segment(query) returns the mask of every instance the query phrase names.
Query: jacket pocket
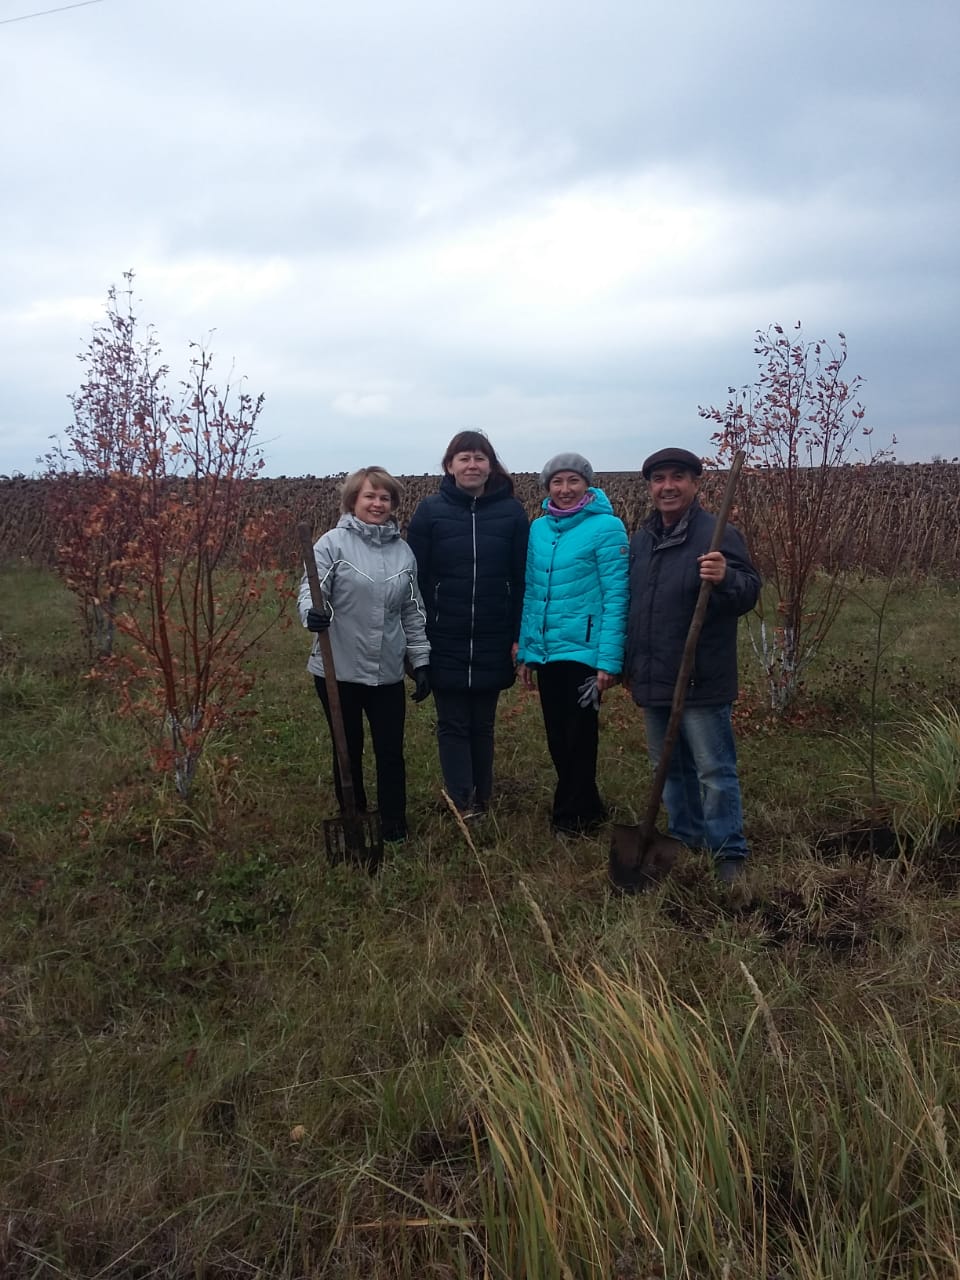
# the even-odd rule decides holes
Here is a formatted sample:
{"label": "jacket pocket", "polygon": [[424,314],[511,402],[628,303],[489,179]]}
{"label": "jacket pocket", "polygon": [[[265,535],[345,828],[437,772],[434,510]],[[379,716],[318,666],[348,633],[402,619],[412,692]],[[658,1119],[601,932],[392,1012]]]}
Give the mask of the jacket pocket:
{"label": "jacket pocket", "polygon": [[593,619],[592,615],[589,615],[587,621],[585,638],[585,642],[589,643],[591,638]]}
{"label": "jacket pocket", "polygon": [[495,617],[491,619],[499,626],[509,626],[513,625],[514,615],[513,590],[508,578],[504,583],[503,591],[496,603]]}

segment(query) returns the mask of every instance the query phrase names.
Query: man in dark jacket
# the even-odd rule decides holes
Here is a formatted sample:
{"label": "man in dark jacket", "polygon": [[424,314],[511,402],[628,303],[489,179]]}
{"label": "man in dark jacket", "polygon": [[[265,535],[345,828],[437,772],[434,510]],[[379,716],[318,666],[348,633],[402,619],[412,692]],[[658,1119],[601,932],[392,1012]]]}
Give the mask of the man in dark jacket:
{"label": "man in dark jacket", "polygon": [[738,694],[737,659],[737,619],[756,605],[761,583],[740,533],[728,525],[719,551],[708,552],[717,520],[701,508],[697,497],[702,469],[700,458],[685,449],[671,448],[653,453],[642,465],[655,511],[632,538],[630,546],[630,602],[624,678],[636,703],[644,709],[649,754],[656,766],[667,729],[674,688],[701,581],[713,584],[677,739],[664,789],[664,802],[670,818],[670,833],[691,848],[705,848],[714,856],[718,878],[729,884],[741,874],[748,850],[743,831],[742,807],[731,718],[732,704]]}

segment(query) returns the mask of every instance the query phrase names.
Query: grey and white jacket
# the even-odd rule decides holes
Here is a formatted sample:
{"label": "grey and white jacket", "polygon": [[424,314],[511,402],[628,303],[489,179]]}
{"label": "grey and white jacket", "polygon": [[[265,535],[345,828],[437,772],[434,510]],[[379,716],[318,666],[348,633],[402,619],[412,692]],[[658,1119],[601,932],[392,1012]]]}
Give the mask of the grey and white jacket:
{"label": "grey and white jacket", "polygon": [[[333,529],[322,535],[313,546],[323,593],[333,617],[329,631],[337,680],[367,685],[395,684],[403,679],[405,657],[415,669],[429,664],[430,647],[426,637],[425,613],[418,586],[416,560],[393,519],[382,525],[367,524],[352,514],[344,514]],[[297,605],[304,626],[312,602],[306,574],[302,577]],[[325,675],[317,639],[306,667],[312,675]]]}

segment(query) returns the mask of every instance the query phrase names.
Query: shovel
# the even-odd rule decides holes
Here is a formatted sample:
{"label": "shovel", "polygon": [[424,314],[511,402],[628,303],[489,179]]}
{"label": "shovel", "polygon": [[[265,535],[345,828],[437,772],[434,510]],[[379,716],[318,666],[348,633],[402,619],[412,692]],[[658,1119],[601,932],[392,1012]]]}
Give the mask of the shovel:
{"label": "shovel", "polygon": [[[673,837],[661,834],[655,826],[672,754],[679,732],[688,684],[695,660],[696,650],[713,583],[702,580],[687,636],[674,690],[670,715],[646,810],[641,825],[613,824],[609,860],[608,876],[612,887],[621,893],[630,894],[646,891],[666,876],[676,861],[682,842]],[[732,505],[737,480],[745,458],[744,451],[738,451],[732,462],[709,551],[719,551]]]}
{"label": "shovel", "polygon": [[[383,856],[383,839],[379,813],[359,813],[357,809],[331,641],[328,631],[321,631],[317,637],[323,661],[325,685],[328,699],[332,734],[340,776],[343,811],[341,818],[323,820],[327,857],[331,863],[353,861],[367,868],[372,876],[378,870]],[[319,611],[326,608],[314,553],[311,527],[305,523],[298,523],[297,528],[313,608]]]}

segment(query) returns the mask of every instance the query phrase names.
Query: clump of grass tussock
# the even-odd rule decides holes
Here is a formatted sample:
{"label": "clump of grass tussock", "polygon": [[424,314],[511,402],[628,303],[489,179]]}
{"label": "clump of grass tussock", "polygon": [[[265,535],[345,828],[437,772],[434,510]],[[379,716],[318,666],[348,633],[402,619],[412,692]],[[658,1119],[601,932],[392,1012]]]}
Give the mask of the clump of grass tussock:
{"label": "clump of grass tussock", "polygon": [[960,1167],[956,1154],[957,1086],[951,1065],[954,1049],[928,1030],[910,1033],[878,1002],[855,1035],[818,1008],[813,1051],[793,1052],[777,1031],[775,1013],[746,965],[740,1015],[719,1015],[705,1000],[682,1002],[651,964],[646,970],[570,977],[567,1002],[520,1012],[509,1004],[509,1029],[470,1039],[463,1068],[477,1096],[480,1119],[476,1152],[483,1207],[483,1232],[490,1275],[536,1275],[544,1280],[655,1274],[683,1277],[794,1275],[813,1278],[953,1273],[960,1265],[955,1229],[960,1200]]}
{"label": "clump of grass tussock", "polygon": [[895,742],[882,753],[877,770],[877,793],[890,808],[894,828],[919,855],[934,849],[944,833],[960,827],[960,709],[948,703],[931,707],[902,728]]}
{"label": "clump of grass tussock", "polygon": [[689,1257],[725,1260],[731,1237],[754,1227],[754,1208],[739,1192],[752,1179],[747,1150],[737,1139],[731,1100],[724,1083],[735,1065],[732,1048],[716,1036],[703,1010],[666,1000],[663,981],[653,972],[649,994],[637,982],[596,971],[572,982],[570,1006],[527,1016],[511,1009],[511,1031],[472,1041],[464,1066],[477,1091],[490,1156],[483,1183],[485,1238],[495,1274],[566,1278],[570,1275],[609,1276],[622,1253],[636,1250],[638,1260],[657,1255],[674,1275]]}

